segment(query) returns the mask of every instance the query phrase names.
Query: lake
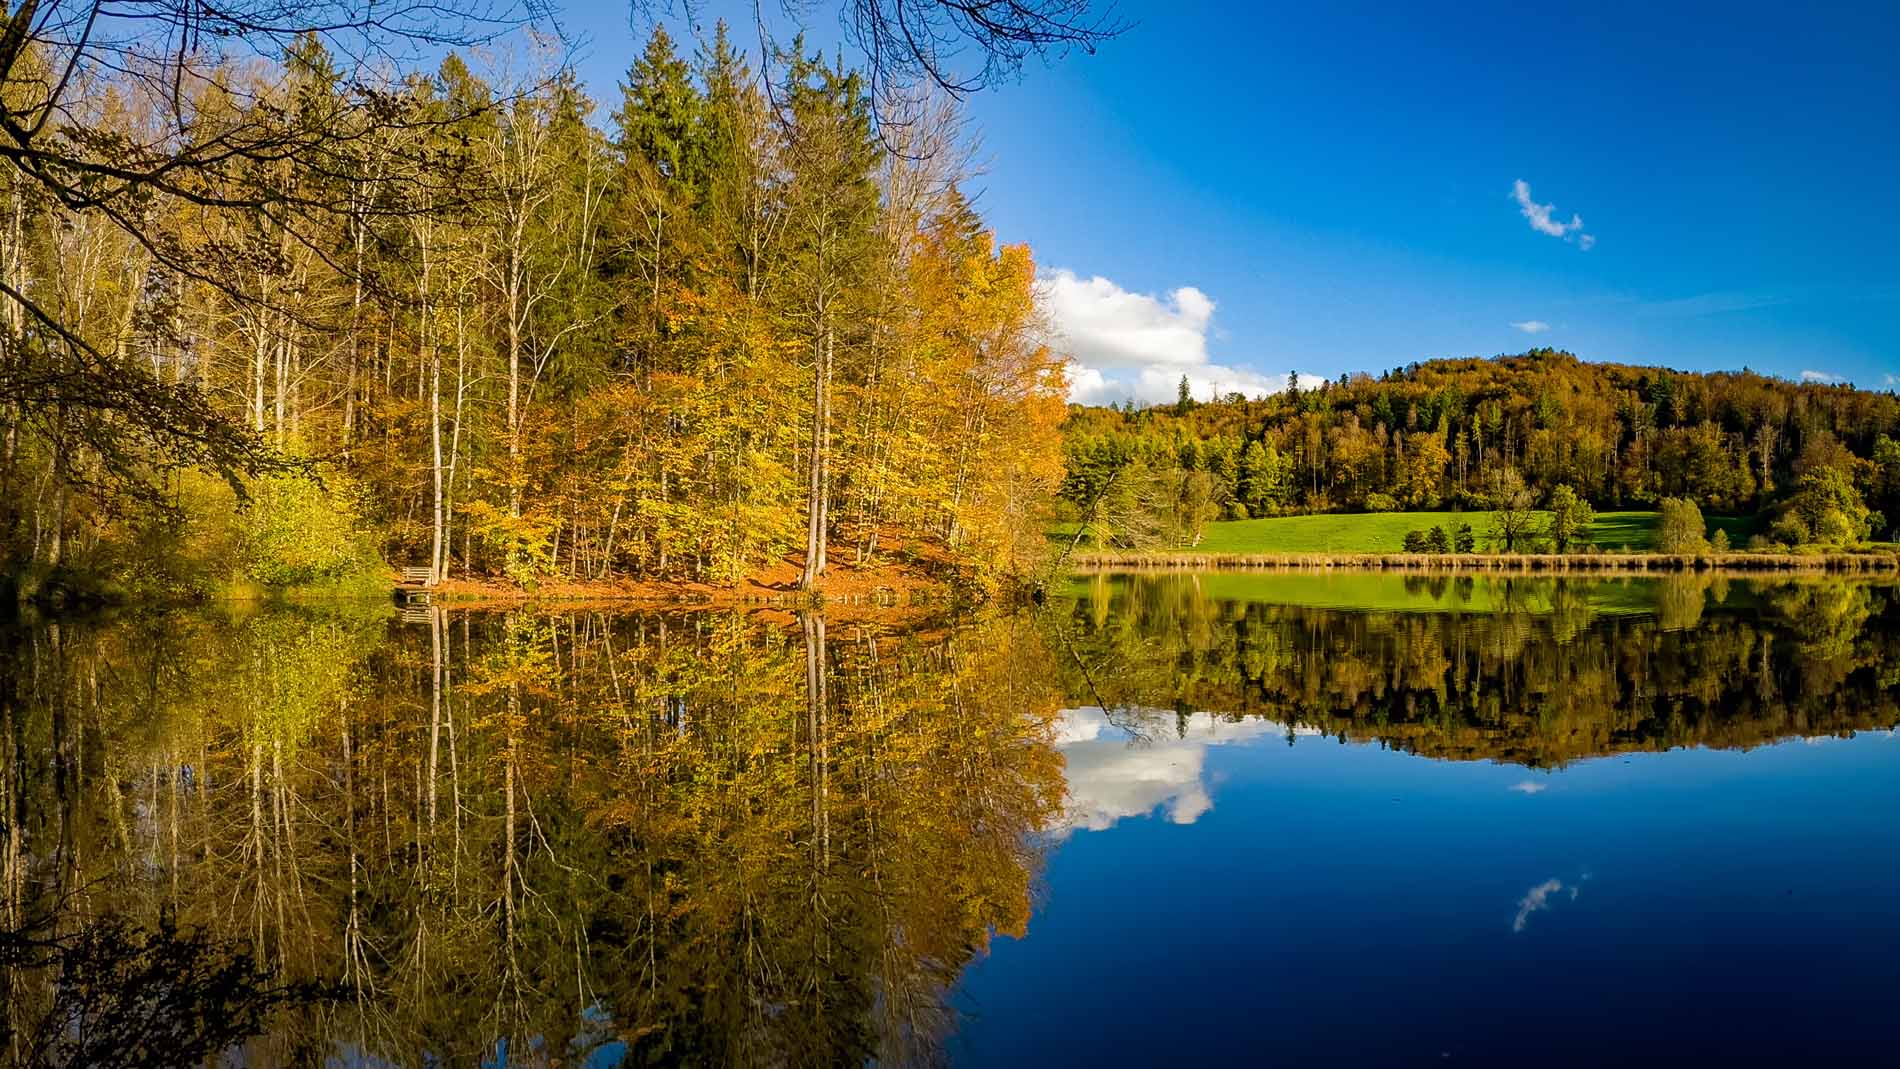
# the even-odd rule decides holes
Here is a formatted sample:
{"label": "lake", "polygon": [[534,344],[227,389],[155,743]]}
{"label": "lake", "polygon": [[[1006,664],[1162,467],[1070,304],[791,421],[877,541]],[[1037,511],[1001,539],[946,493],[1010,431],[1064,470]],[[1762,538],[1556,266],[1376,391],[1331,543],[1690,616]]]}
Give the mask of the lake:
{"label": "lake", "polygon": [[0,965],[8,1055],[70,1064],[437,1065],[1613,1064],[1892,1062],[1883,1030],[1900,976],[1900,588],[1834,580],[1484,578],[1373,573],[1096,575],[1073,580],[1038,611],[941,618],[844,612],[396,611],[382,604],[225,609],[14,623],[0,673]]}

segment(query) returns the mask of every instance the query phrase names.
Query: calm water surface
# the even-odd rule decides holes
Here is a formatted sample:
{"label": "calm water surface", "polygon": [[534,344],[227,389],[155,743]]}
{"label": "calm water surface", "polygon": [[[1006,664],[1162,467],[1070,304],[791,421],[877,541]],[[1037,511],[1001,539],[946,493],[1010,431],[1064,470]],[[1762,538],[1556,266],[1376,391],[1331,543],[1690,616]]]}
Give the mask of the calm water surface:
{"label": "calm water surface", "polygon": [[1080,579],[1040,613],[893,624],[822,614],[395,613],[382,607],[173,614],[16,625],[0,682],[0,977],[6,1057],[77,1064],[404,1065],[1299,1064],[1893,1064],[1886,1030],[1900,978],[1900,590],[1830,581],[1420,579],[1378,575],[1208,574]]}

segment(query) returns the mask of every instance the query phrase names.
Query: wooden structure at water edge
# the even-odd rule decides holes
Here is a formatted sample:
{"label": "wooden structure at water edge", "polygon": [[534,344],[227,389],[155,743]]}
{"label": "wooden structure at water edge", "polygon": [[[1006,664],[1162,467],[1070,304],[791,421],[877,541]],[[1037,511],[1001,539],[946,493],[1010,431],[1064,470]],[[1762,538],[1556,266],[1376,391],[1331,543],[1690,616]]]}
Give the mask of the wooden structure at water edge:
{"label": "wooden structure at water edge", "polygon": [[396,597],[405,605],[426,605],[430,603],[430,594],[437,581],[433,569],[426,566],[406,566],[401,569],[400,576],[395,588]]}

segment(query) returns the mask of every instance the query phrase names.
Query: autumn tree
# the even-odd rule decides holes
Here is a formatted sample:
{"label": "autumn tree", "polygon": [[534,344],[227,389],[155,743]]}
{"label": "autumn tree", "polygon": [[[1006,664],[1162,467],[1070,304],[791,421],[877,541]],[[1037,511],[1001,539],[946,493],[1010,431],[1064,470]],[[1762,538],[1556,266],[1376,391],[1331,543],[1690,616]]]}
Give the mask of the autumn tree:
{"label": "autumn tree", "polygon": [[[1870,455],[1871,471],[1868,504],[1878,510],[1891,531],[1896,523],[1900,523],[1900,439],[1883,434],[1877,437]],[[1889,532],[1886,536],[1891,541],[1895,536]]]}
{"label": "autumn tree", "polygon": [[1238,476],[1237,495],[1250,514],[1257,517],[1271,515],[1286,504],[1291,494],[1293,475],[1291,459],[1271,445],[1256,439],[1248,444],[1240,459]]}
{"label": "autumn tree", "polygon": [[1788,504],[1789,511],[1799,517],[1814,542],[1829,545],[1853,545],[1866,541],[1876,525],[1882,522],[1878,514],[1867,507],[1858,491],[1840,469],[1832,466],[1814,468],[1801,477]]}
{"label": "autumn tree", "polygon": [[825,571],[833,480],[832,392],[843,338],[845,350],[862,344],[862,325],[850,313],[867,298],[863,283],[876,258],[878,192],[872,177],[879,151],[872,127],[869,101],[859,76],[804,54],[802,37],[794,46],[785,75],[788,255],[781,312],[803,345],[810,368],[809,438],[807,452],[805,557],[799,583],[808,590]]}
{"label": "autumn tree", "polygon": [[1708,550],[1705,521],[1700,510],[1693,501],[1677,498],[1666,498],[1660,503],[1656,540],[1657,551],[1672,554],[1698,554]]}
{"label": "autumn tree", "polygon": [[[22,426],[64,444],[56,453],[82,446],[116,491],[164,503],[152,471],[201,464],[242,490],[244,477],[294,467],[259,432],[259,390],[252,389],[249,420],[215,403],[203,376],[153,374],[150,362],[96,342],[96,333],[23,275],[30,213],[55,209],[117,231],[137,253],[125,262],[154,278],[148,296],[168,301],[200,287],[242,306],[266,354],[285,352],[286,318],[307,314],[276,300],[334,250],[328,232],[351,208],[360,146],[388,132],[417,125],[398,87],[402,70],[388,61],[406,49],[476,42],[517,24],[524,12],[505,5],[477,12],[452,5],[400,4],[370,12],[324,0],[187,4],[172,0],[143,0],[129,5],[22,3],[0,22],[0,135],[13,228],[1,255],[6,334],[0,341],[0,395],[15,435]],[[237,74],[234,59],[290,56],[287,81]],[[346,56],[340,67],[309,67],[299,84],[298,56]],[[294,281],[262,293],[244,281],[259,270]],[[282,400],[295,379],[287,364],[272,370]],[[202,225],[174,227],[177,206],[187,206]],[[120,122],[110,113],[126,107],[148,121]]]}
{"label": "autumn tree", "polygon": [[1565,553],[1575,544],[1587,544],[1595,516],[1589,504],[1568,485],[1561,485],[1552,491],[1546,504],[1547,521],[1546,534],[1556,552]]}
{"label": "autumn tree", "polygon": [[1525,549],[1535,532],[1534,498],[1515,468],[1499,465],[1491,468],[1487,474],[1485,500],[1491,512],[1491,536],[1504,553],[1513,553]]}

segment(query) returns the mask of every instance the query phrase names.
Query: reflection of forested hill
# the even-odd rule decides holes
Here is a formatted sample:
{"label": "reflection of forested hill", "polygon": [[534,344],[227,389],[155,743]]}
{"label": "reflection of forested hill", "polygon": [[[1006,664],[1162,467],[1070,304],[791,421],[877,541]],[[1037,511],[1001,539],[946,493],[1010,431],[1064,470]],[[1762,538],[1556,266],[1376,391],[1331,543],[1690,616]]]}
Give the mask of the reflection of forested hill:
{"label": "reflection of forested hill", "polygon": [[[1900,619],[1894,588],[1836,581],[1742,582],[1686,574],[1636,587],[1648,605],[1633,605],[1629,585],[1552,579],[1450,580],[1479,585],[1476,591],[1432,590],[1415,578],[1418,611],[1356,611],[1216,599],[1191,574],[1106,578],[1066,606],[1056,643],[1067,645],[1067,689],[1072,703],[1155,706],[1269,718],[1355,739],[1373,739],[1421,755],[1457,759],[1491,758],[1544,767],[1594,755],[1691,745],[1746,747],[1788,737],[1892,727],[1900,720]],[[1455,611],[1479,603],[1486,611]]]}
{"label": "reflection of forested hill", "polygon": [[[945,992],[994,931],[1023,932],[1040,836],[1062,811],[1055,676],[1038,635],[1022,621],[990,620],[926,635],[891,635],[808,616],[789,628],[760,627],[738,616],[457,615],[420,628],[296,611],[237,620],[177,616],[151,625],[27,628],[0,654],[0,831],[0,984],[8,1023],[53,1022],[50,1033],[0,1034],[9,1056],[66,1042],[48,1064],[149,1064],[107,1020],[75,1045],[59,1036],[76,996],[94,1011],[114,1003],[124,970],[149,961],[166,979],[166,1020],[223,1022],[210,1050],[255,1031],[246,1065],[576,1064],[619,1043],[632,1064],[807,1065],[930,1062],[951,1023]],[[242,968],[208,987],[170,984],[182,946],[212,966],[252,957],[265,979],[311,977],[340,984],[337,997],[286,1010]],[[102,951],[91,933],[126,923],[140,946]],[[87,964],[106,967],[106,981],[81,989],[53,982]],[[169,917],[196,934],[179,944],[158,935]]]}

